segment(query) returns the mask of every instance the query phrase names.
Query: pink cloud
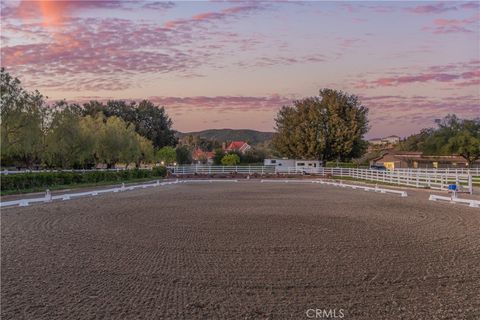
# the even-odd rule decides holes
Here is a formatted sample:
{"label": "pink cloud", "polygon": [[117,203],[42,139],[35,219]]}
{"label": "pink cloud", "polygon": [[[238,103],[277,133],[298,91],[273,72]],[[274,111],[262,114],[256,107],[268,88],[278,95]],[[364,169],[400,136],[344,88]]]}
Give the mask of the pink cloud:
{"label": "pink cloud", "polygon": [[417,14],[425,14],[438,13],[442,13],[448,11],[457,10],[457,7],[454,5],[446,5],[445,3],[441,2],[440,3],[421,5],[405,9],[409,12]]}
{"label": "pink cloud", "polygon": [[277,94],[273,94],[269,96],[204,96],[182,97],[154,96],[148,98],[158,104],[176,110],[180,109],[185,110],[191,110],[195,109],[206,110],[229,111],[245,111],[276,110],[284,105],[288,105],[294,100],[293,97],[288,97]]}
{"label": "pink cloud", "polygon": [[440,83],[450,83],[455,86],[464,86],[475,85],[475,80],[480,79],[480,66],[475,61],[471,61],[467,63],[452,64],[441,66],[432,66],[427,68],[423,71],[412,74],[391,76],[389,77],[382,77],[372,80],[361,79],[355,83],[354,87],[360,89],[365,89],[394,86],[417,83],[439,82]]}
{"label": "pink cloud", "polygon": [[258,3],[243,5],[227,8],[218,12],[206,12],[194,15],[187,19],[182,19],[170,20],[164,23],[164,27],[169,28],[185,27],[187,28],[198,23],[203,22],[211,22],[215,20],[221,20],[243,14],[249,13],[255,11],[264,9],[265,5]]}
{"label": "pink cloud", "polygon": [[62,1],[40,0],[33,1],[23,0],[18,3],[18,5],[8,5],[3,8],[1,15],[3,19],[19,19],[26,20],[38,18],[42,20],[44,25],[54,26],[63,23],[71,17],[72,13],[79,10],[91,8],[100,9],[115,9],[122,8],[127,4],[133,2],[111,1],[110,0],[94,1],[67,0]]}
{"label": "pink cloud", "polygon": [[313,63],[324,62],[328,60],[324,55],[320,54],[309,54],[311,55],[296,56],[294,55],[290,57],[288,56],[266,56],[257,58],[251,61],[241,61],[237,63],[238,66],[243,67],[267,67],[279,65],[283,65],[283,66],[296,64]]}
{"label": "pink cloud", "polygon": [[363,10],[372,12],[381,13],[386,13],[395,11],[396,9],[395,7],[390,5],[372,4],[363,4],[359,2],[360,3],[344,3],[340,4],[340,7],[350,13],[355,13],[359,12]]}
{"label": "pink cloud", "polygon": [[424,27],[423,30],[426,31],[430,31],[436,34],[461,33],[474,33],[476,29],[478,34],[478,24],[480,15],[479,14],[467,19],[443,19],[445,18],[437,19],[433,21],[434,27]]}
{"label": "pink cloud", "polygon": [[[56,28],[54,35],[44,28],[41,23],[24,23],[20,29],[16,24],[2,21],[2,31],[8,31],[8,35],[35,37],[36,41],[30,44],[14,44],[7,38],[1,49],[2,65],[15,75],[29,74],[26,84],[40,88],[74,89],[78,90],[90,88],[93,82],[99,88],[122,90],[135,81],[131,74],[150,73],[160,74],[169,73],[187,77],[200,76],[196,70],[199,66],[218,65],[220,60],[214,58],[240,51],[250,50],[261,42],[254,34],[245,38],[234,32],[200,28],[194,31],[181,29],[171,30],[155,24],[114,18],[103,19],[89,18],[72,18],[60,28]],[[100,84],[102,80],[114,82]],[[91,81],[82,82],[83,78]],[[115,74],[117,78],[109,78]],[[65,81],[58,81],[60,77]]]}
{"label": "pink cloud", "polygon": [[371,137],[379,135],[398,134],[403,136],[407,136],[423,128],[433,127],[435,119],[444,117],[449,114],[454,113],[462,118],[473,118],[478,117],[480,105],[480,96],[476,95],[454,95],[444,98],[421,96],[390,95],[376,96],[368,96],[362,95],[359,100],[369,108],[369,118],[372,125],[372,129],[367,136]]}
{"label": "pink cloud", "polygon": [[448,11],[467,10],[477,10],[480,8],[480,4],[476,1],[464,3],[453,1],[451,2],[439,2],[431,4],[420,5],[414,7],[406,8],[406,11],[417,14],[436,14],[443,13]]}
{"label": "pink cloud", "polygon": [[459,6],[462,8],[465,9],[472,9],[476,10],[480,9],[480,3],[478,2],[467,2],[469,3],[465,3]]}

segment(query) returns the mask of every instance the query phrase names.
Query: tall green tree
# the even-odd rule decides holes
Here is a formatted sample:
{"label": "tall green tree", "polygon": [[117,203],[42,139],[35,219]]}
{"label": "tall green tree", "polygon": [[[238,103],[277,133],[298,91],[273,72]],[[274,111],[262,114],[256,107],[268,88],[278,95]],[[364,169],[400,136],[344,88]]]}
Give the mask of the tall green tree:
{"label": "tall green tree", "polygon": [[100,163],[101,163],[100,154],[100,150],[102,147],[100,144],[102,135],[105,125],[104,116],[100,113],[93,117],[88,115],[81,118],[79,123],[81,131],[85,138],[89,140],[89,146],[91,153],[90,157],[85,160],[85,168],[93,167]]}
{"label": "tall green tree", "polygon": [[224,150],[221,148],[216,148],[214,151],[213,163],[216,165],[220,165],[222,164],[221,161],[225,154]]}
{"label": "tall green tree", "polygon": [[402,141],[397,145],[395,149],[401,151],[423,151],[423,148],[424,144],[428,137],[429,137],[433,134],[434,130],[434,129],[431,128],[421,129],[420,133],[414,134]]}
{"label": "tall green tree", "polygon": [[119,161],[128,164],[134,161],[137,149],[135,148],[137,143],[134,130],[131,126],[129,127],[127,123],[121,119],[115,116],[107,118],[104,126],[101,129],[99,133],[99,143],[98,156],[101,161],[107,164],[107,168],[114,168]]}
{"label": "tall green tree", "polygon": [[92,160],[94,153],[94,149],[96,145],[95,140],[96,138],[94,134],[82,125],[80,116],[75,108],[60,102],[56,108],[57,110],[53,113],[51,123],[46,138],[45,162],[51,167],[71,168],[72,167],[81,167],[85,168],[87,163]]}
{"label": "tall green tree", "polygon": [[470,165],[480,158],[480,118],[474,119],[460,119],[454,115],[448,115],[438,123],[437,129],[433,130],[430,135],[426,138],[422,148],[425,154],[438,155],[446,155],[457,154],[463,157],[467,162]]}
{"label": "tall green tree", "polygon": [[173,123],[170,117],[166,113],[165,108],[158,106],[147,100],[143,100],[138,105],[135,126],[138,133],[143,136],[152,141],[153,145],[157,148],[160,148],[164,146],[175,146],[177,142],[175,135],[175,132],[172,128]]}
{"label": "tall green tree", "polygon": [[297,101],[291,106],[285,106],[281,108],[276,117],[276,133],[273,139],[273,146],[281,155],[293,158],[329,160],[339,159],[343,160],[361,156],[366,148],[366,144],[363,140],[363,136],[368,130],[368,109],[359,102],[358,97],[344,92],[330,89],[321,89],[318,97],[312,97]]}
{"label": "tall green tree", "polygon": [[152,141],[155,149],[159,149],[164,146],[175,146],[177,142],[175,132],[172,128],[173,123],[171,119],[167,114],[164,107],[157,106],[149,100],[144,100],[138,103],[134,102],[128,103],[122,100],[112,100],[104,104],[97,101],[91,101],[83,105],[83,115],[94,115],[101,112],[108,118],[113,116],[117,117],[134,126],[136,132],[142,136]]}
{"label": "tall green tree", "polygon": [[22,88],[21,83],[17,78],[14,78],[7,73],[4,68],[1,68],[0,75],[0,106],[1,128],[1,157],[3,163],[13,163],[30,168],[35,164],[40,164],[43,154],[47,115],[45,105],[45,98],[37,91],[29,92]]}
{"label": "tall green tree", "polygon": [[420,151],[427,155],[451,155],[456,154],[462,156],[467,162],[470,165],[480,158],[480,118],[472,119],[461,119],[454,115],[448,115],[437,122],[437,128],[430,128],[422,129],[420,133],[411,136],[400,143],[397,149],[403,151]]}
{"label": "tall green tree", "polygon": [[190,150],[185,146],[181,146],[176,148],[176,160],[177,164],[188,164],[192,163],[192,154]]}
{"label": "tall green tree", "polygon": [[146,138],[136,133],[135,136],[138,146],[138,152],[135,158],[135,163],[137,168],[139,168],[141,163],[148,163],[154,161],[154,150],[152,142]]}

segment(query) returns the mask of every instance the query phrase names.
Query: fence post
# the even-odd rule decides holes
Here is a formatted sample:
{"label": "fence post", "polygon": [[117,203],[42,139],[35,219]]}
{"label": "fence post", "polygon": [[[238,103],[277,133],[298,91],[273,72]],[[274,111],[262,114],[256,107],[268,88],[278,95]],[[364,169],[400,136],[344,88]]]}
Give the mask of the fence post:
{"label": "fence post", "polygon": [[51,193],[49,189],[46,189],[45,197],[44,202],[50,202],[52,201],[52,197]]}
{"label": "fence post", "polygon": [[473,181],[472,176],[469,172],[468,174],[468,185],[469,193],[472,194],[473,194]]}

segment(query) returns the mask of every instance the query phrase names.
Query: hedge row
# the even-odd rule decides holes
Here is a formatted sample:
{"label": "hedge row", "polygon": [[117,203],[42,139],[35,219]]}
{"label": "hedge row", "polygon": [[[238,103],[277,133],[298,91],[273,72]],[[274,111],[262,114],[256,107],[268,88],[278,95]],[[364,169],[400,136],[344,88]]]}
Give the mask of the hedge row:
{"label": "hedge row", "polygon": [[7,191],[22,190],[38,188],[50,188],[56,186],[106,182],[122,182],[134,179],[166,177],[166,167],[156,167],[152,170],[145,170],[137,169],[117,171],[100,171],[78,172],[47,172],[10,174],[1,176],[1,191]]}

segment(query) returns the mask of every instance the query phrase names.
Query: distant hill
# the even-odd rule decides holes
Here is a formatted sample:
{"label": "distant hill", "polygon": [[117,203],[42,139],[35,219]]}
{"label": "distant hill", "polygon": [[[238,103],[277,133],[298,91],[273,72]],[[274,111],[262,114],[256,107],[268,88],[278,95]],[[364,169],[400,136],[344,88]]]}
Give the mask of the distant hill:
{"label": "distant hill", "polygon": [[254,130],[246,129],[209,129],[204,131],[194,132],[190,132],[184,133],[178,132],[178,136],[181,138],[187,135],[192,135],[197,136],[211,140],[216,140],[220,142],[227,141],[231,141],[238,140],[247,141],[249,144],[254,145],[268,141],[272,139],[274,132],[263,132]]}

